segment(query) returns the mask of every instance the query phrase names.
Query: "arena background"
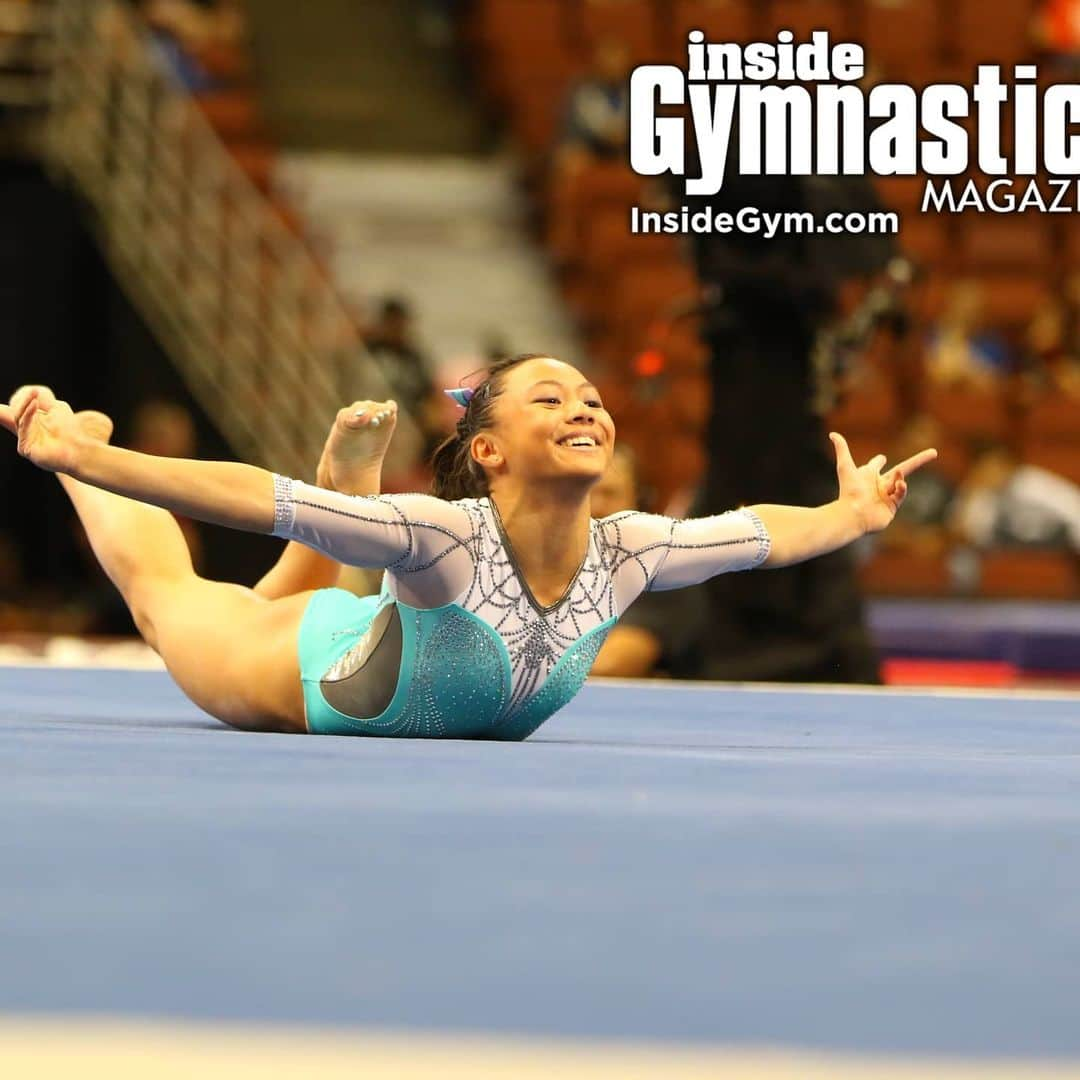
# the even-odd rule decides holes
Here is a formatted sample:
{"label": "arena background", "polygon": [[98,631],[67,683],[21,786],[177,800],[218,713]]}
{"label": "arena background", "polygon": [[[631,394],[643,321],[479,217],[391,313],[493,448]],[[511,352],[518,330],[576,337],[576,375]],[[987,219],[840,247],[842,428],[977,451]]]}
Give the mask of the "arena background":
{"label": "arena background", "polygon": [[[547,846],[551,866],[532,880],[539,909],[570,921],[542,923],[534,949],[489,960],[504,976],[516,957],[532,972],[544,949],[593,903],[613,906],[608,977],[568,993],[583,1018],[578,1027],[557,1010],[536,1024],[406,1016],[406,988],[370,1023],[329,1010],[326,1025],[374,1030],[322,1039],[326,1074],[360,1060],[387,1075],[452,1074],[446,1059],[516,1075],[545,1070],[641,1075],[1057,1075],[1033,1059],[1080,1057],[1061,1007],[1076,981],[1055,963],[1077,946],[1075,924],[1058,908],[1075,877],[1075,701],[1067,693],[1080,675],[1080,231],[1075,214],[922,212],[923,177],[874,177],[818,187],[797,178],[740,178],[713,207],[896,209],[902,224],[895,238],[779,238],[775,241],[630,234],[629,207],[665,209],[685,203],[679,184],[630,171],[625,124],[625,76],[633,64],[681,62],[691,28],[713,41],[764,40],[819,29],[866,44],[869,82],[972,83],[977,63],[1039,62],[1041,83],[1074,82],[1080,65],[1080,6],[1074,0],[278,0],[0,1],[0,298],[5,395],[26,381],[47,383],[75,404],[116,418],[118,442],[155,453],[241,459],[310,479],[335,408],[357,398],[395,397],[403,408],[385,490],[424,490],[427,454],[456,419],[442,393],[497,355],[540,350],[582,366],[597,382],[631,450],[640,507],[678,517],[754,502],[824,503],[836,490],[826,431],[843,431],[859,461],[886,452],[893,461],[927,444],[940,461],[915,481],[906,512],[885,535],[813,564],[764,576],[734,574],[640,615],[652,684],[603,684],[551,738],[613,740],[590,783],[619,776],[617,715],[652,762],[677,746],[721,771],[698,777],[707,814],[730,753],[762,751],[773,769],[736,813],[751,832],[761,798],[784,791],[802,717],[824,758],[842,745],[851,767],[821,789],[836,800],[837,832],[810,843],[893,842],[910,802],[950,754],[971,755],[899,847],[916,862],[927,837],[977,818],[988,830],[975,847],[1004,866],[1028,844],[1016,895],[982,866],[967,887],[947,874],[948,851],[928,845],[951,927],[984,902],[999,930],[1018,912],[1016,954],[971,945],[986,967],[964,968],[951,989],[999,1019],[1018,1014],[1019,987],[1054,985],[1047,1001],[1031,988],[1013,1041],[958,1012],[952,1039],[930,1024],[929,908],[893,921],[869,902],[879,888],[905,894],[904,871],[821,886],[856,928],[884,919],[896,948],[882,970],[903,973],[864,998],[855,976],[824,991],[851,1013],[850,1038],[824,1019],[813,1029],[796,1002],[771,993],[793,963],[778,945],[792,909],[777,903],[763,931],[781,957],[753,1000],[781,1018],[771,1025],[732,1019],[711,1029],[704,971],[685,1026],[655,997],[656,1024],[617,1021],[595,1003],[620,983],[631,996],[650,979],[645,957],[673,987],[693,939],[671,945],[684,959],[665,970],[656,924],[642,929],[623,892],[643,885],[594,865],[579,908],[565,899],[566,864]],[[206,801],[184,831],[177,773],[163,805],[148,787],[128,792],[155,808],[145,836],[122,833],[155,867],[143,900],[127,895],[111,915],[85,911],[86,889],[120,889],[121,851],[97,836],[84,849],[69,821],[125,814],[95,780],[106,755],[89,737],[115,723],[204,730],[157,672],[121,681],[86,671],[154,666],[56,486],[9,451],[0,456],[0,687],[9,707],[9,805],[24,832],[4,873],[11,925],[0,1003],[11,1015],[0,1056],[19,1076],[64,1067],[67,1052],[120,1072],[156,1054],[162,1075],[248,1054],[248,1065],[287,1074],[311,1053],[306,1033],[118,1028],[116,1017],[317,1024],[321,1019],[279,998],[262,1010],[256,972],[234,983],[251,991],[250,1008],[158,992],[202,983],[167,949],[156,974],[119,965],[113,987],[51,997],[29,973],[41,969],[35,934],[68,933],[75,966],[102,958],[75,940],[145,948],[138,919],[172,893],[168,863],[149,856],[156,835],[196,852],[229,796],[202,775],[190,797]],[[184,523],[206,575],[251,584],[274,561],[276,541]],[[736,682],[885,684],[1053,694],[805,698],[776,711]],[[462,830],[505,858],[507,838],[467,816],[501,806],[495,757],[464,763],[487,793],[476,805],[457,805]],[[902,745],[908,770],[882,778],[887,837],[872,836],[873,783],[865,777],[844,802],[845,779]],[[412,819],[393,818],[409,786],[336,807],[369,814],[362,824],[408,844]],[[662,840],[632,838],[637,810],[606,809],[625,858],[663,867]],[[545,798],[566,807],[564,857],[583,793],[542,774],[528,827],[543,831]],[[383,1030],[525,1035],[545,1045],[379,1041]],[[684,827],[697,810],[678,801],[679,777],[642,774],[638,791]],[[653,740],[682,699],[663,679],[694,680],[695,695],[675,742]],[[96,870],[50,869],[30,853],[37,834],[46,852],[103,856]],[[156,774],[154,740],[144,730],[116,750]],[[470,993],[518,993],[514,979],[459,976]],[[691,923],[703,935],[719,861],[699,889]],[[187,927],[201,945],[228,948],[206,911]],[[380,864],[395,884],[376,902],[395,908],[395,889],[436,887]],[[261,863],[267,889],[297,898],[274,859]],[[912,1024],[875,1027],[886,1013],[889,984]],[[445,776],[419,796],[435,812],[457,785]],[[985,816],[952,799],[972,785],[988,800]],[[1044,949],[1021,979],[1023,934]],[[430,971],[421,946],[402,962],[418,979]],[[56,1020],[56,1013],[107,1014],[109,1025]],[[1018,992],[983,1000],[994,971]],[[642,965],[615,962],[638,932]],[[1005,755],[1014,769],[981,775],[979,763]],[[874,1059],[786,1057],[805,1049]],[[71,802],[51,801],[44,789],[71,784]],[[606,1050],[549,1041],[607,1038]],[[495,919],[511,925],[516,901],[507,896]],[[424,755],[383,763],[406,774]],[[318,755],[299,763],[319,786]],[[131,712],[132,693],[156,704]]]}

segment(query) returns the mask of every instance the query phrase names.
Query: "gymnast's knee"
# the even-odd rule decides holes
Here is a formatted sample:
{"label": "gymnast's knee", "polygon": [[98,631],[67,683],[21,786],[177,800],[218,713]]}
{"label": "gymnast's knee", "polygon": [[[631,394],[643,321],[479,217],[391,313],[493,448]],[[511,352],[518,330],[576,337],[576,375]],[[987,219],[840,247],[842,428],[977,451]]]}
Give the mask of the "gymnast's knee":
{"label": "gymnast's knee", "polygon": [[133,576],[121,591],[139,634],[161,656],[159,626],[163,610],[167,605],[174,606],[179,600],[175,590],[184,584],[182,578],[195,575],[164,575],[143,573]]}

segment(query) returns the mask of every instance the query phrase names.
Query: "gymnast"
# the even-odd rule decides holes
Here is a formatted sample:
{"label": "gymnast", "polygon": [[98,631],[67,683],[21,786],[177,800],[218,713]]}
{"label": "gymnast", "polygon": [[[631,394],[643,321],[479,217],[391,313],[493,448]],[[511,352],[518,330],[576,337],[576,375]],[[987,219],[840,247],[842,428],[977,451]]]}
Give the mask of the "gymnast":
{"label": "gymnast", "polygon": [[[154,457],[110,445],[111,421],[99,412],[76,413],[44,386],[23,386],[0,411],[0,423],[17,436],[19,453],[44,470],[57,473],[85,528],[94,553],[130,609],[137,626],[183,691],[201,708],[230,725],[248,730],[415,737],[524,739],[579,691],[610,627],[641,592],[686,587],[723,572],[790,565],[834,550],[889,525],[906,493],[906,477],[937,455],[929,448],[886,470],[883,454],[857,468],[842,436],[832,433],[839,484],[837,500],[817,508],[759,505],[686,521],[631,510],[596,521],[589,516],[590,490],[610,462],[616,429],[596,390],[573,366],[544,355],[526,354],[494,363],[474,389],[448,391],[463,409],[455,431],[434,453],[432,494],[378,495],[379,470],[397,416],[394,402],[360,402],[338,412],[312,485],[245,464]],[[274,535],[290,541],[278,563],[253,589],[197,577],[182,535],[170,512],[237,529]],[[380,594],[361,598],[335,586],[343,565],[384,569]]]}

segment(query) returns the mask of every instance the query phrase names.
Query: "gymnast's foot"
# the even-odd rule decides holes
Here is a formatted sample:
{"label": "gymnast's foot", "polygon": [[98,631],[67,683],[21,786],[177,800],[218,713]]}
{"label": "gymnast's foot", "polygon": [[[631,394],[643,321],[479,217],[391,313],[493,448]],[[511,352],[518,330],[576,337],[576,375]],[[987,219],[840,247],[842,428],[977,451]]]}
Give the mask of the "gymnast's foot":
{"label": "gymnast's foot", "polygon": [[[89,438],[106,444],[110,441],[114,428],[113,421],[104,413],[94,410],[85,410],[73,414],[82,431]],[[56,397],[51,388],[41,385],[24,385],[14,392],[10,399],[10,406],[16,414],[20,413],[26,402],[36,391],[39,407],[47,409],[56,403]]]}
{"label": "gymnast's foot", "polygon": [[113,431],[113,422],[106,414],[93,410],[84,410],[74,414],[76,420],[79,424],[84,435],[93,440],[105,443],[110,441]]}
{"label": "gymnast's foot", "polygon": [[398,404],[392,400],[381,402],[367,400],[357,402],[339,411],[325,445],[317,472],[317,484],[347,494],[379,494],[382,463],[396,425]]}

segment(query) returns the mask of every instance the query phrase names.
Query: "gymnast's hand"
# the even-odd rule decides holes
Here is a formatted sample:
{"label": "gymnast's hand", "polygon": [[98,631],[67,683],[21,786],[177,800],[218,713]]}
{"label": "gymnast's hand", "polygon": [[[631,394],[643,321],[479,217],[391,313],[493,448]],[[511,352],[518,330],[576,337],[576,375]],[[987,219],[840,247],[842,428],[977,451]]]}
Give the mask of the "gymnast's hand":
{"label": "gymnast's hand", "polygon": [[13,394],[8,406],[0,406],[0,425],[18,437],[18,452],[40,468],[52,472],[70,472],[87,437],[82,425],[67,403],[57,399],[47,386],[24,386]]}
{"label": "gymnast's hand", "polygon": [[877,455],[860,468],[856,466],[845,439],[839,434],[834,432],[829,435],[835,449],[841,502],[847,502],[854,510],[866,533],[881,531],[891,523],[907,493],[906,478],[937,457],[937,449],[926,449],[885,471],[886,455]]}

